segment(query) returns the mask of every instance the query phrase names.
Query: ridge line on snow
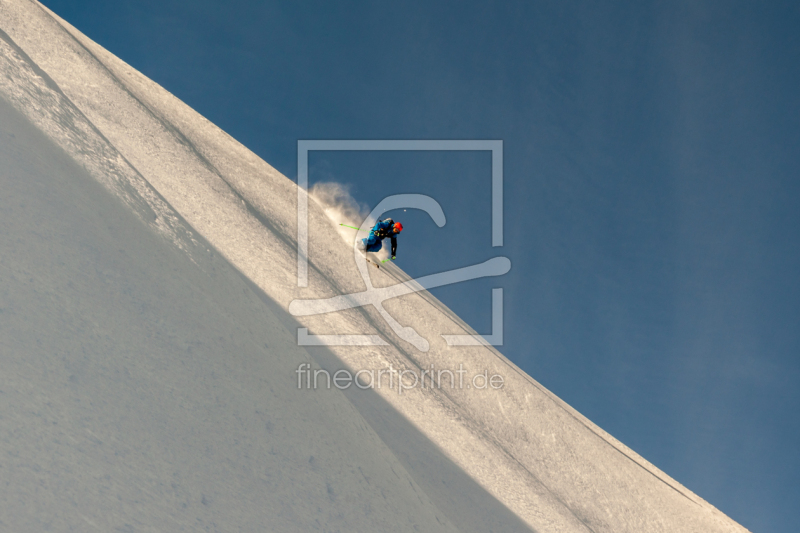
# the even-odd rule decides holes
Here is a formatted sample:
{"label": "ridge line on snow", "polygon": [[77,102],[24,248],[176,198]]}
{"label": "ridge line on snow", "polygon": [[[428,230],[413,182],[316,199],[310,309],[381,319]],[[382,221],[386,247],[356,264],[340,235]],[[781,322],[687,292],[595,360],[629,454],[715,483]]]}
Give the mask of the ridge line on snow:
{"label": "ridge line on snow", "polygon": [[296,241],[277,228],[247,200],[241,194],[222,174],[217,167],[203,155],[181,130],[128,89],[127,85],[122,82],[116,74],[79,39],[75,37],[69,29],[63,26],[58,17],[37,2],[37,6],[49,17],[69,34],[74,41],[103,69],[118,87],[135,101],[173,136],[178,142],[193,153],[202,165],[223,182],[228,187],[229,191],[245,205],[247,212],[276,235],[288,245],[296,247]]}
{"label": "ridge line on snow", "polygon": [[[703,499],[699,502],[692,498],[686,491],[698,498],[694,493],[676,481],[682,490],[656,472],[660,472],[674,482],[668,475],[612,436],[584,416],[529,375],[523,371],[498,350],[494,346],[486,345],[493,355],[505,363],[508,367],[543,393],[560,409],[581,424],[588,430],[636,465],[694,504],[709,510],[717,510]],[[475,331],[455,313],[447,307],[427,290],[416,291],[432,305],[438,309],[460,327],[477,335]],[[385,270],[399,283],[403,283],[402,277],[399,273],[406,274],[401,269],[395,267]],[[631,451],[636,456],[631,456],[626,449]],[[657,469],[655,473],[647,464]],[[620,448],[622,445],[625,449]],[[514,457],[515,461],[519,460]]]}
{"label": "ridge line on snow", "polygon": [[[438,403],[443,404],[442,399],[446,399],[450,406],[442,406],[447,410],[453,410],[470,432],[480,435],[489,442],[512,462],[517,465],[540,487],[557,502],[560,506],[577,520],[589,533],[597,533],[561,496],[538,476],[513,453],[496,438],[485,424],[473,416],[469,409],[459,401],[445,388],[439,389],[430,389],[430,394],[437,399]],[[400,347],[390,339],[389,341],[400,353],[404,355],[411,364],[419,370],[423,369],[420,362],[408,351]],[[445,306],[425,288],[410,294],[427,294],[433,301],[424,298],[428,304],[440,310],[440,306]],[[399,283],[404,283],[398,276],[391,276]],[[467,332],[472,330],[469,326],[463,323]],[[399,271],[405,273],[398,267],[393,267]]]}
{"label": "ridge line on snow", "polygon": [[[116,196],[125,203],[150,226],[158,220],[162,219],[164,226],[155,223],[155,229],[164,233],[170,233],[175,240],[178,247],[185,250],[194,263],[192,254],[186,245],[196,245],[193,235],[195,232],[188,223],[169,203],[160,193],[116,147],[66,94],[54,79],[31,58],[7,33],[0,29],[0,39],[8,45],[23,61],[30,69],[44,81],[46,87],[52,91],[73,114],[85,124],[93,134],[97,136],[103,146],[117,156],[132,173],[134,177],[140,180],[148,192],[154,196],[156,201],[160,201],[164,205],[156,206],[131,183],[129,177],[123,175],[115,182],[128,196],[122,196],[115,190]],[[85,167],[86,162],[82,161],[56,140],[59,147],[66,152],[69,157]],[[39,118],[53,123],[54,118],[46,114],[40,114]],[[162,209],[177,220],[177,224],[166,216]],[[141,213],[142,208],[148,213],[151,222]],[[102,181],[93,176],[98,181],[107,187]],[[182,237],[179,233],[186,234]]]}

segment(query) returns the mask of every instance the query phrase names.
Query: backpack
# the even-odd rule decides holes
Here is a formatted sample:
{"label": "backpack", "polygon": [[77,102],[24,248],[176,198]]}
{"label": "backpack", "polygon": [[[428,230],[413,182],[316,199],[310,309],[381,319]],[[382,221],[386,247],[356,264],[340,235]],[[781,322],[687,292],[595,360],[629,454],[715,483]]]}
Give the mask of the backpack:
{"label": "backpack", "polygon": [[393,219],[389,218],[388,219],[380,220],[379,223],[389,222],[389,225],[387,229],[381,228],[375,234],[378,238],[382,239],[390,235],[390,231],[394,224]]}

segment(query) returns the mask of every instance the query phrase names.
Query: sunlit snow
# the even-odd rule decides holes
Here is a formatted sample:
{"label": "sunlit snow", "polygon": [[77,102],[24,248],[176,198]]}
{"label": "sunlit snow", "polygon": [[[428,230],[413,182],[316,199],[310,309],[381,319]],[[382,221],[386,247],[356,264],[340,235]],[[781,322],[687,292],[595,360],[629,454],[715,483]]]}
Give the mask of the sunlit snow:
{"label": "sunlit snow", "polygon": [[[324,314],[290,315],[290,302],[335,298],[366,290],[351,248],[325,213],[324,202],[309,202],[309,286],[297,288],[297,186],[189,107],[37,3],[29,0],[0,0],[0,276],[0,525],[4,531],[508,531],[567,532],[740,532],[744,529],[558,399],[490,346],[448,347],[442,336],[476,333],[426,291],[404,293],[382,303],[400,325],[413,328],[430,346],[422,352],[398,336],[373,306],[358,306]],[[502,387],[386,387],[308,390],[300,366],[329,372],[463,370],[466,376],[502,376]],[[384,346],[297,346],[299,328],[314,334],[379,335]],[[392,265],[368,271],[376,288],[409,281],[403,271]],[[356,205],[340,211],[351,222],[366,212]]]}

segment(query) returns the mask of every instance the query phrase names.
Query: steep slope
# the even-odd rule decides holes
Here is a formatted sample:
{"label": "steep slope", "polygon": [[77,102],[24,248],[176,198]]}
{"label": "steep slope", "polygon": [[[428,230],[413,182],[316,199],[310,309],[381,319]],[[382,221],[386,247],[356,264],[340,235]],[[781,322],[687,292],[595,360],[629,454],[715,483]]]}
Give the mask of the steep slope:
{"label": "steep slope", "polygon": [[[430,342],[430,350],[423,353],[396,336],[373,307],[299,318],[300,325],[317,334],[338,333],[380,334],[389,344],[372,347],[349,346],[302,350],[281,331],[259,340],[269,345],[275,335],[285,339],[257,372],[269,373],[276,387],[296,387],[296,369],[305,356],[328,368],[371,369],[457,369],[461,364],[468,377],[485,371],[505,377],[503,390],[414,388],[401,394],[389,389],[348,391],[348,409],[355,408],[342,422],[361,420],[374,448],[356,454],[410,477],[417,504],[397,485],[396,504],[401,514],[423,513],[424,531],[436,526],[485,531],[494,523],[501,530],[523,527],[515,519],[538,531],[744,531],[739,526],[564,404],[489,346],[449,348],[439,335],[475,333],[430,295],[419,292],[386,302],[386,308],[402,325],[411,326]],[[252,291],[275,302],[269,314],[248,314],[251,331],[258,331],[260,321],[285,324],[296,335],[296,325],[286,313],[292,300],[327,297],[365,290],[349,248],[340,240],[319,206],[310,203],[309,287],[296,287],[296,185],[185,105],[35,2],[4,0],[0,5],[0,28],[10,36],[4,42],[0,94],[138,216],[138,224],[158,232],[146,246],[174,245],[173,255],[152,276],[166,275],[172,260],[201,268],[219,251],[220,269],[236,268]],[[371,272],[378,287],[408,280],[398,268]],[[338,500],[339,510],[348,516],[362,502],[355,496]],[[233,299],[224,309],[237,324],[243,304]],[[293,391],[314,409],[318,391]],[[333,454],[350,443],[330,438],[323,447]],[[313,461],[298,468],[298,484],[315,468]],[[217,295],[238,294],[221,282]],[[301,435],[288,435],[284,445],[294,446]],[[365,530],[362,524],[340,523],[347,529]],[[183,292],[170,302],[193,301]],[[77,328],[74,342],[80,347],[83,329]],[[476,508],[490,511],[482,523]],[[33,339],[13,349],[21,354]],[[296,482],[289,474],[281,479],[290,486]],[[341,425],[335,416],[328,427]]]}
{"label": "steep slope", "polygon": [[0,365],[0,439],[2,475],[0,486],[0,530],[11,531],[129,530],[296,531],[410,530],[455,531],[360,415],[337,390],[302,391],[288,378],[300,363],[310,361],[278,318],[282,311],[259,295],[216,254],[194,254],[195,262],[154,233],[64,153],[0,98],[0,225]]}

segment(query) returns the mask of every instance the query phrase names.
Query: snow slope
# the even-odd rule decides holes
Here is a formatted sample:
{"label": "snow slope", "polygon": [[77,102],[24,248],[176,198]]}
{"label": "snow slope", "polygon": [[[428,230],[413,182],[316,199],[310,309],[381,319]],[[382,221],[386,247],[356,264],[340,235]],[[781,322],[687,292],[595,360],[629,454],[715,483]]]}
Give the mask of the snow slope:
{"label": "snow slope", "polygon": [[259,296],[223,259],[211,254],[195,254],[195,262],[142,225],[139,219],[0,98],[0,223],[5,230],[0,234],[0,365],[0,440],[2,475],[0,486],[0,531],[146,531],[204,530],[215,531],[302,531],[407,530],[455,531],[367,423],[344,397],[334,391],[299,391],[291,377],[297,365],[310,360],[276,316],[282,311]]}
{"label": "snow slope", "polygon": [[[424,291],[387,301],[385,308],[404,326],[411,326],[431,344],[425,353],[397,337],[373,307],[295,318],[287,312],[292,301],[358,292],[365,288],[348,247],[317,204],[309,202],[309,280],[307,288],[297,288],[297,186],[186,105],[31,0],[0,0],[0,178],[3,182],[0,216],[5,229],[0,246],[1,446],[0,524],[16,530],[127,530],[407,531],[422,530],[581,532],[732,532],[745,530],[569,407],[489,346],[448,347],[440,335],[475,333],[439,302]],[[503,375],[506,384],[499,390],[414,388],[399,395],[396,390],[298,390],[295,370],[304,362],[333,370],[446,368]],[[317,334],[381,334],[387,345],[301,348],[296,341],[298,326]],[[395,267],[370,272],[377,287],[408,280]]]}

